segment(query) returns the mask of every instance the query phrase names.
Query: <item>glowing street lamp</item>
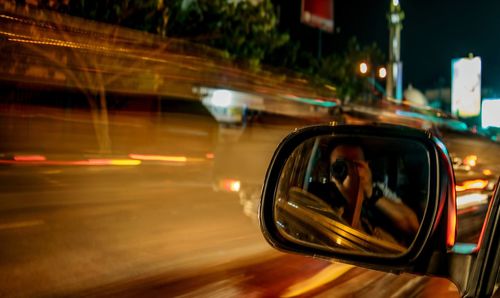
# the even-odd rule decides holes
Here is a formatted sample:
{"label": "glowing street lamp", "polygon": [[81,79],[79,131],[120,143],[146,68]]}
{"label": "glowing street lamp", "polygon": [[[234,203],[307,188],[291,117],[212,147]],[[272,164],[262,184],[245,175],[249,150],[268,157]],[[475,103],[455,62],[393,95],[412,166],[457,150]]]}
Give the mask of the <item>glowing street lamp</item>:
{"label": "glowing street lamp", "polygon": [[361,64],[360,62],[359,69],[360,73],[363,74],[367,74],[368,70],[368,64],[364,62],[362,62]]}
{"label": "glowing street lamp", "polygon": [[385,79],[387,75],[387,69],[384,67],[380,67],[378,70],[378,75],[380,79]]}

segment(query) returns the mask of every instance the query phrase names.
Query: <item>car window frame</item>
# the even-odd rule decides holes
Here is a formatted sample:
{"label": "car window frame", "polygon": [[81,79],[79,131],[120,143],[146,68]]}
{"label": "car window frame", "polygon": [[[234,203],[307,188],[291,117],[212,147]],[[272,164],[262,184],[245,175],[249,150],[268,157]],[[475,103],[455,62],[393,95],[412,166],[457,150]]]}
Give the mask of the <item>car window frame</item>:
{"label": "car window frame", "polygon": [[499,189],[500,179],[496,182],[496,186],[485,221],[485,225],[481,235],[483,239],[480,242],[480,247],[477,253],[477,257],[472,267],[472,271],[467,282],[468,286],[464,296],[467,297],[487,297],[492,296],[497,282],[497,275],[500,269],[500,250],[498,250],[500,243],[500,187]]}

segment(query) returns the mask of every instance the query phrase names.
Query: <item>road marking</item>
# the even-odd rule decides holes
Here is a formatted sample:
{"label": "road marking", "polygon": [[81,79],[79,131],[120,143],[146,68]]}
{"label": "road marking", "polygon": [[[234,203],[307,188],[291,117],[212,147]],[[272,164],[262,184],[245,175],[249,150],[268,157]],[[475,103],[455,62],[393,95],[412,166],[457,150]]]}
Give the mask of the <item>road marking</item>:
{"label": "road marking", "polygon": [[60,170],[51,170],[42,172],[44,174],[51,175],[55,174],[59,174],[63,172]]}
{"label": "road marking", "polygon": [[310,291],[318,288],[336,279],[341,276],[354,267],[353,265],[341,264],[336,263],[331,265],[330,265],[325,268],[310,278],[307,279],[289,287],[280,297],[286,298],[299,296],[304,294]]}
{"label": "road marking", "polygon": [[31,227],[45,224],[46,223],[42,220],[31,220],[33,221],[29,221],[17,222],[0,224],[0,230],[13,229],[20,228]]}

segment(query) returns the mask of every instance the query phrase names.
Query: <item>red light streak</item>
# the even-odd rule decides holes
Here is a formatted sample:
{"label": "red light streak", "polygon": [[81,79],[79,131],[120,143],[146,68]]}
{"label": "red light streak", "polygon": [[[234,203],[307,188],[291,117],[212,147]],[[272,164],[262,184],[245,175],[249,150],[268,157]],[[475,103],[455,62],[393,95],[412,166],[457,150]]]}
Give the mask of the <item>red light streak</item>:
{"label": "red light streak", "polygon": [[30,165],[58,166],[131,166],[140,165],[141,161],[137,160],[125,159],[90,159],[86,160],[61,161],[47,160],[0,160],[0,164]]}
{"label": "red light streak", "polygon": [[41,155],[16,155],[18,156],[14,156],[14,160],[17,161],[29,162],[32,161],[46,161],[46,157]]}
{"label": "red light streak", "polygon": [[231,179],[225,179],[220,181],[220,186],[225,190],[231,192],[239,192],[241,188],[241,183],[239,180]]}

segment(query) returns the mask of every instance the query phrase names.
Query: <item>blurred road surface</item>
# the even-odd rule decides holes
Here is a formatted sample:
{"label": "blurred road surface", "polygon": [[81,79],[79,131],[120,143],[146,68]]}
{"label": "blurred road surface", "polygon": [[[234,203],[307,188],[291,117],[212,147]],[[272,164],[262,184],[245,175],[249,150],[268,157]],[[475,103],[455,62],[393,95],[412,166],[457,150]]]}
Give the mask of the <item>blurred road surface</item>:
{"label": "blurred road surface", "polygon": [[[0,119],[1,158],[0,171],[0,297],[112,296],[203,297],[285,297],[304,296],[327,297],[456,297],[458,293],[454,285],[443,279],[387,274],[300,256],[283,254],[272,249],[261,236],[256,217],[259,189],[272,153],[281,139],[293,129],[294,125],[255,123],[247,127],[221,127],[206,115],[165,114],[161,116],[141,114],[110,115],[111,152],[100,152],[95,140],[94,127],[88,115],[53,109],[3,112]],[[220,179],[239,181],[239,192],[225,191]],[[135,163],[123,163],[132,156],[138,157]]]}

